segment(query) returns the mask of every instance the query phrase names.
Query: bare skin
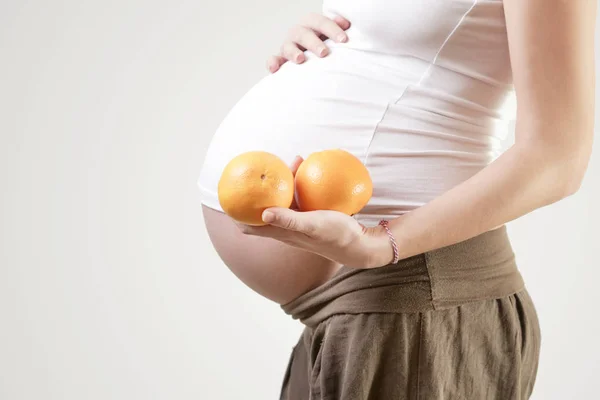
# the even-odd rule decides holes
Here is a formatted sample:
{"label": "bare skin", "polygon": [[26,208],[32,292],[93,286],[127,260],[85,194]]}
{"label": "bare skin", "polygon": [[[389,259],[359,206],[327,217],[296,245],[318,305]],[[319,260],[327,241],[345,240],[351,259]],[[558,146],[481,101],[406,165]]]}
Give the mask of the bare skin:
{"label": "bare skin", "polygon": [[248,235],[244,235],[236,224],[226,215],[213,209],[203,206],[203,213],[206,226],[211,240],[218,254],[233,273],[243,282],[252,289],[263,296],[280,304],[284,304],[327,281],[338,269],[340,265],[317,254],[293,247],[276,240]]}

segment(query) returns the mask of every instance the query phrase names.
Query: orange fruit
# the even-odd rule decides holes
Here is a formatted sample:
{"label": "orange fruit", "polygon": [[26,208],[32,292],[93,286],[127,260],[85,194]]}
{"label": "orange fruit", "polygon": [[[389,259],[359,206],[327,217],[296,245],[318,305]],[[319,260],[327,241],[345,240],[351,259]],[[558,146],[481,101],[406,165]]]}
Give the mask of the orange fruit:
{"label": "orange fruit", "polygon": [[373,185],[368,170],[358,158],[346,151],[338,149],[312,153],[303,161],[296,172],[295,183],[296,198],[299,209],[303,211],[324,210],[333,210],[352,215],[360,211],[368,202],[372,195]]}
{"label": "orange fruit", "polygon": [[218,194],[219,202],[224,212],[232,218],[242,223],[258,226],[266,224],[262,221],[262,212],[268,207],[281,207],[290,208],[294,195],[294,179],[290,168],[276,155],[262,151],[254,151],[241,154],[232,159],[226,166],[223,171],[218,184]]}

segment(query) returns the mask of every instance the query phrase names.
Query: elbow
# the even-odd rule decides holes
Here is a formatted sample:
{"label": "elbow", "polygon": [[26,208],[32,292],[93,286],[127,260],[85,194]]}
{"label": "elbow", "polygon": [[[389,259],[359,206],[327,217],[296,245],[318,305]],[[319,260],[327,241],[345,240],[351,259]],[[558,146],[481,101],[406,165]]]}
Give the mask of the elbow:
{"label": "elbow", "polygon": [[[555,202],[574,195],[581,189],[591,156],[594,137],[593,121],[588,118],[581,118],[580,123],[567,126],[559,124],[554,127],[531,128],[530,135],[525,135],[523,139],[516,143],[517,147],[524,151],[521,155],[532,168],[537,170],[537,181],[534,185],[536,189],[545,194],[547,204]],[[570,120],[577,120],[574,118],[566,118]],[[530,121],[526,121],[529,127]]]}
{"label": "elbow", "polygon": [[527,160],[528,169],[535,171],[531,176],[536,176],[531,182],[532,186],[539,196],[539,201],[546,205],[554,203],[576,194],[581,188],[587,168],[591,152],[591,145],[587,146],[580,145],[576,146],[563,146],[542,144],[538,142],[532,145],[522,147],[522,159]]}
{"label": "elbow", "polygon": [[563,178],[563,183],[560,188],[559,192],[560,200],[571,196],[577,193],[580,189],[582,184],[585,171],[574,171],[574,172]]}
{"label": "elbow", "polygon": [[565,155],[562,159],[563,161],[558,163],[558,176],[554,175],[556,179],[556,189],[557,201],[571,196],[577,193],[580,189],[584,180],[590,156],[590,150],[587,148],[583,148]]}

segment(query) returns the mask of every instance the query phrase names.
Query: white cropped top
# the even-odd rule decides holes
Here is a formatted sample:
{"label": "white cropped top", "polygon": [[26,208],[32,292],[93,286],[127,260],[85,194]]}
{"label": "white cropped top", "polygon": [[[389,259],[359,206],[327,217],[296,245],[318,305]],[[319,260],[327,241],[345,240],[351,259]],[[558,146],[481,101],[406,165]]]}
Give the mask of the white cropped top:
{"label": "white cropped top", "polygon": [[359,157],[367,166],[374,184],[373,198],[355,218],[370,227],[383,218],[392,218],[426,203],[472,176],[492,161],[503,151],[508,119],[513,117],[514,93],[502,0],[325,0],[323,9],[326,16],[341,15],[351,21],[347,43],[342,44],[326,41],[331,53],[323,60],[307,52],[308,61],[301,65],[287,63],[276,73],[260,80],[232,109],[215,134],[208,150],[198,182],[204,204],[219,211],[217,184],[224,166],[235,156],[245,151],[262,150],[276,154],[289,164],[297,154],[305,157],[315,151],[341,147]]}

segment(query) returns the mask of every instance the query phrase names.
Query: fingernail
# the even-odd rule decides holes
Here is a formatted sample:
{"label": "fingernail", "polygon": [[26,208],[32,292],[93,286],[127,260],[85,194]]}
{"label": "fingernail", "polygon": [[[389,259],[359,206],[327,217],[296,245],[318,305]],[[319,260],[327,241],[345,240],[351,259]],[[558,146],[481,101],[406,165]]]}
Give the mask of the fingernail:
{"label": "fingernail", "polygon": [[317,48],[318,54],[319,56],[323,56],[327,53],[327,49],[325,47],[321,46]]}
{"label": "fingernail", "polygon": [[346,34],[341,34],[337,36],[337,41],[341,43],[343,43],[347,41],[347,39],[348,39]]}
{"label": "fingernail", "polygon": [[269,223],[275,220],[275,216],[272,212],[268,211],[264,211],[262,215],[262,218],[263,222],[268,223]]}
{"label": "fingernail", "polygon": [[302,54],[300,54],[296,56],[296,59],[295,57],[296,62],[300,62],[304,61],[304,55]]}

